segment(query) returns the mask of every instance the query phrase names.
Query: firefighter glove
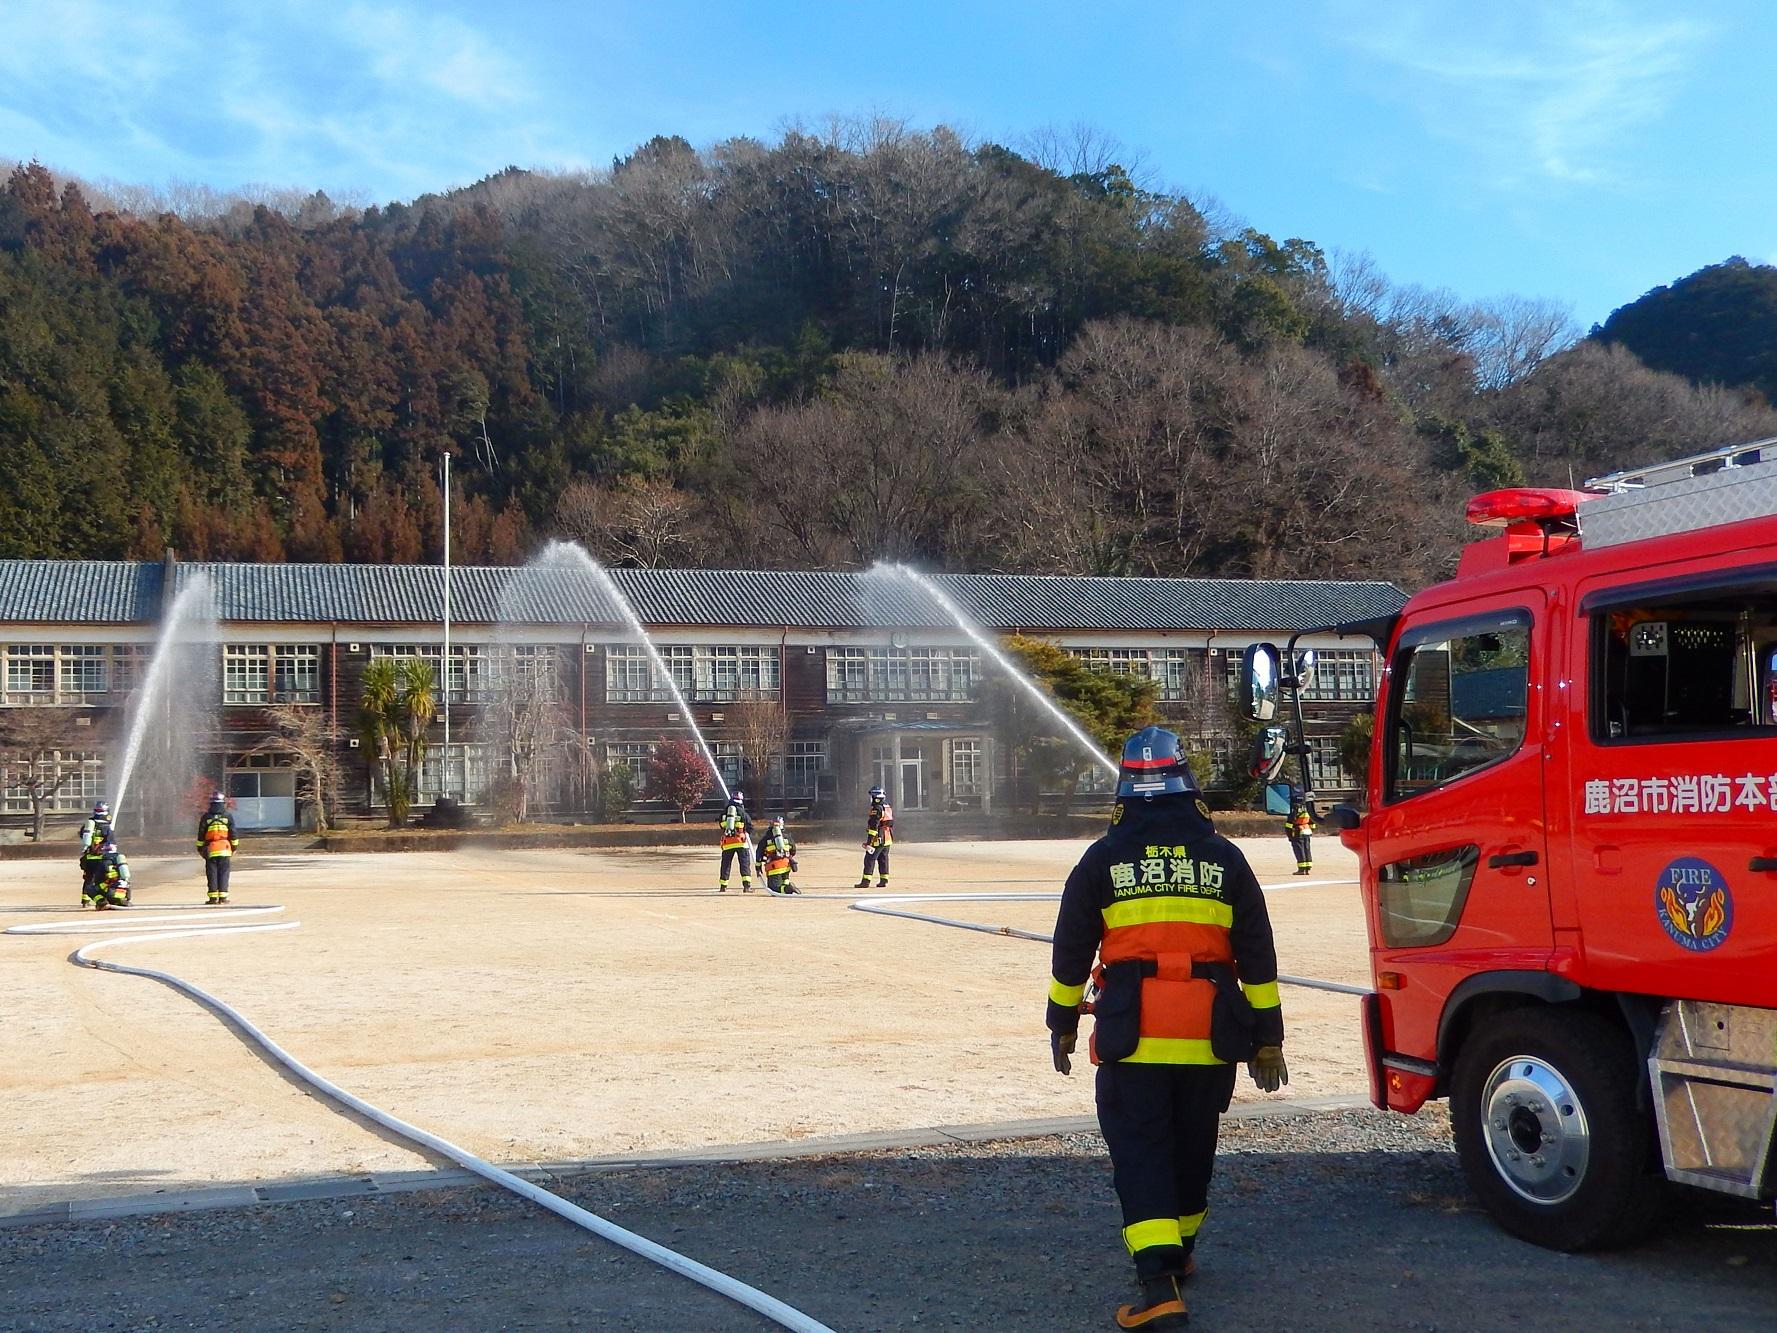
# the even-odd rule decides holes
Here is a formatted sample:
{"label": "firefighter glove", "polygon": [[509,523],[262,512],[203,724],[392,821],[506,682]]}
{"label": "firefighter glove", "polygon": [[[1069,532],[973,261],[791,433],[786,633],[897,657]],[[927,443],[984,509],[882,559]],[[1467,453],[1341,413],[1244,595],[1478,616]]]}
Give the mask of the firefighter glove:
{"label": "firefighter glove", "polygon": [[1076,1048],[1077,1033],[1073,1032],[1051,1032],[1052,1056],[1055,1070],[1064,1075],[1071,1075],[1071,1057]]}
{"label": "firefighter glove", "polygon": [[1277,1091],[1290,1082],[1287,1066],[1280,1046],[1261,1046],[1247,1067],[1255,1084],[1263,1091],[1269,1093]]}

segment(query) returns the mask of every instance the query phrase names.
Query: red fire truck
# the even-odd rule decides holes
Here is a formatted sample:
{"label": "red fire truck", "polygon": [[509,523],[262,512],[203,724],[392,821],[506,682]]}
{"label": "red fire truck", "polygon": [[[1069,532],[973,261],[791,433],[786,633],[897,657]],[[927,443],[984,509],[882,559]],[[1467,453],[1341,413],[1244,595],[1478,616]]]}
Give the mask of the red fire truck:
{"label": "red fire truck", "polygon": [[[1670,1181],[1769,1202],[1777,1192],[1772,1136],[1777,1125],[1777,439],[1588,481],[1584,492],[1516,488],[1476,497],[1467,517],[1501,532],[1464,549],[1456,578],[1412,596],[1398,616],[1367,627],[1385,651],[1364,812],[1336,806],[1330,817],[1360,861],[1375,986],[1362,1011],[1374,1103],[1411,1114],[1431,1098],[1449,1097],[1456,1147],[1472,1188],[1503,1227],[1526,1240],[1569,1251],[1627,1242],[1655,1222]],[[1292,647],[1248,652],[1248,712],[1263,720],[1301,673]]]}

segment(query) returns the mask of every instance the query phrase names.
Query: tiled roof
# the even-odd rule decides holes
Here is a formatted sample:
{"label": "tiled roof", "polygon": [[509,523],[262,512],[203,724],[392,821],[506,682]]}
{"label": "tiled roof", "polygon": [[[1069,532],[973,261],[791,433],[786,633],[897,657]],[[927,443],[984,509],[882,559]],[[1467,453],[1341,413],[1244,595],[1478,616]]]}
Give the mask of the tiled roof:
{"label": "tiled roof", "polygon": [[118,561],[14,560],[0,560],[0,623],[125,623],[151,621],[158,616],[161,603],[162,566],[157,563]]}
{"label": "tiled roof", "polygon": [[[932,582],[966,614],[992,630],[1295,630],[1365,619],[1397,612],[1406,598],[1389,583],[1215,579],[1131,579],[1061,576],[935,575]],[[618,569],[611,578],[648,625],[840,629],[948,626],[949,618],[926,592],[896,577],[843,572]],[[220,619],[231,622],[393,624],[434,622],[442,612],[442,570],[437,566],[193,563],[175,566],[175,595],[201,573],[212,581]],[[125,623],[153,621],[160,612],[162,568],[158,563],[0,560],[0,623]],[[452,616],[461,623],[612,624],[622,615],[589,573],[558,564],[546,569],[464,566],[452,570]]]}

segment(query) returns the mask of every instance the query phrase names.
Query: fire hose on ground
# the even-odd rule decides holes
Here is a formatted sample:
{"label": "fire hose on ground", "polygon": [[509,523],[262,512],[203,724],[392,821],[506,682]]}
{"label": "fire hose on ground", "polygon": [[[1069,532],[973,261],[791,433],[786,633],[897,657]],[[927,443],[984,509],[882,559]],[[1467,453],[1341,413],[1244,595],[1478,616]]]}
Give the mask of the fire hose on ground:
{"label": "fire hose on ground", "polygon": [[[1059,902],[1061,895],[1055,892],[1025,893],[989,892],[982,893],[927,894],[863,897],[849,904],[852,910],[1041,943],[1053,943],[1053,935],[1009,926],[996,926],[904,910],[891,904],[950,902]],[[1276,978],[1280,984],[1358,996],[1370,994],[1369,988],[1334,981],[1281,974]],[[1280,886],[1261,886],[1268,892],[1343,884],[1344,880],[1307,880]]]}
{"label": "fire hose on ground", "polygon": [[[136,916],[143,908],[122,908],[117,916],[11,927],[3,933],[40,936],[122,932],[179,922],[178,927],[96,941],[76,949],[69,961],[84,967],[159,981],[209,1009],[309,1087],[421,1148],[430,1151],[608,1241],[758,1313],[782,1327],[801,1333],[833,1333],[828,1326],[770,1295],[626,1229],[359,1098],[304,1065],[224,1000],[169,972],[95,959],[93,952],[125,945],[294,929],[300,922],[266,922],[262,918],[283,912],[283,906],[242,906],[227,908],[206,907],[203,926],[179,916]],[[224,911],[233,919],[215,920]]]}

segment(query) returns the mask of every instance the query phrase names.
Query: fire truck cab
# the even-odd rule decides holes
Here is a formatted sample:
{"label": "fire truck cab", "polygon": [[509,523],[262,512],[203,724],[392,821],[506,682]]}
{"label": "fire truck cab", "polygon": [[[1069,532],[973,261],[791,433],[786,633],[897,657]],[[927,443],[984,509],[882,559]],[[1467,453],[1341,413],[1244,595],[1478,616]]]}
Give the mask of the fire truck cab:
{"label": "fire truck cab", "polygon": [[1770,1202],[1777,1191],[1772,1135],[1777,1123],[1777,441],[1762,441],[1588,482],[1583,492],[1516,489],[1476,497],[1468,518],[1502,531],[1465,549],[1455,579],[1417,594],[1376,637],[1385,647],[1364,810],[1333,809],[1343,842],[1359,855],[1375,988],[1362,1007],[1373,1102],[1409,1114],[1433,1098],[1449,1098],[1456,1145],[1469,1183],[1502,1227],[1532,1242],[1569,1251],[1625,1243],[1654,1224],[1671,1181]]}

